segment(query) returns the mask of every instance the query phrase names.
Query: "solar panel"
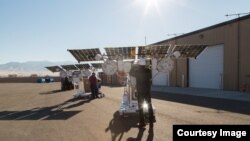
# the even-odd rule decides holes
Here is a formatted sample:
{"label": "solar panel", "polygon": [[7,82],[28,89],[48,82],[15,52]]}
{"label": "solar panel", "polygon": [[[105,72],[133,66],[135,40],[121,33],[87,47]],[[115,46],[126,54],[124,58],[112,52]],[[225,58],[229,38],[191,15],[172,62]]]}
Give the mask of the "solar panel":
{"label": "solar panel", "polygon": [[173,52],[178,51],[182,54],[181,55],[180,57],[196,58],[207,46],[208,45],[176,45],[173,50]]}
{"label": "solar panel", "polygon": [[71,70],[78,70],[78,68],[74,65],[61,65],[62,68],[68,71]]}
{"label": "solar panel", "polygon": [[140,57],[144,57],[146,56],[157,55],[159,57],[164,57],[168,50],[170,46],[171,45],[151,45],[147,46],[139,46],[138,49],[138,54],[136,54]]}
{"label": "solar panel", "polygon": [[58,66],[47,66],[49,67],[44,67],[46,68],[52,72],[55,73],[53,72],[58,72],[62,70],[63,69]]}
{"label": "solar panel", "polygon": [[101,69],[102,68],[102,64],[104,63],[91,63],[92,66],[97,69]]}
{"label": "solar panel", "polygon": [[115,47],[117,48],[105,48],[105,50],[107,54],[108,58],[114,60],[119,58],[122,59],[135,59],[136,51],[136,47],[117,47],[119,48]]}
{"label": "solar panel", "polygon": [[89,69],[90,67],[90,65],[88,64],[75,64],[75,66],[81,70],[85,69]]}
{"label": "solar panel", "polygon": [[95,58],[95,57],[97,54],[101,54],[100,50],[98,49],[100,48],[96,48],[92,49],[75,49],[69,50],[71,49],[67,50],[75,57],[78,62],[87,61],[96,61]]}

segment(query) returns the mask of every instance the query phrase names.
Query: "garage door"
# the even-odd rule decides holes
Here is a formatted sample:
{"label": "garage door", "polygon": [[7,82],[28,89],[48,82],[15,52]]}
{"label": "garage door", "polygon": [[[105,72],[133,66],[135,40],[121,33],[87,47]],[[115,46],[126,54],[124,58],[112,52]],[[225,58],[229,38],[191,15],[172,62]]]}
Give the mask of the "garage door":
{"label": "garage door", "polygon": [[165,73],[159,72],[157,70],[153,70],[152,73],[152,85],[165,86],[169,86],[169,81],[168,77],[169,75]]}
{"label": "garage door", "polygon": [[223,64],[223,59],[224,45],[217,45],[215,46],[209,46],[195,59],[189,59],[189,87],[205,88],[220,89],[222,88]]}

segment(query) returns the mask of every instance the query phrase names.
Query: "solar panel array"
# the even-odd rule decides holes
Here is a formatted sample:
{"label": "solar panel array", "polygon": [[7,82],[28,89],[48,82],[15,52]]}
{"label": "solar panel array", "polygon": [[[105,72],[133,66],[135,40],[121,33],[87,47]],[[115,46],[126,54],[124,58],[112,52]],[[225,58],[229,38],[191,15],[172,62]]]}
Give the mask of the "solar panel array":
{"label": "solar panel array", "polygon": [[71,70],[80,70],[74,65],[61,65],[62,68],[68,71]]}
{"label": "solar panel array", "polygon": [[116,48],[112,47],[113,48],[105,48],[106,53],[109,59],[110,59],[114,60],[119,58],[120,59],[135,59],[136,53],[136,47],[120,47]]}
{"label": "solar panel array", "polygon": [[67,50],[75,57],[78,62],[89,61],[95,61],[95,57],[97,54],[101,54],[100,50],[98,49],[100,48],[95,48],[93,49],[75,49],[69,50],[71,49]]}
{"label": "solar panel array", "polygon": [[101,69],[102,68],[102,64],[104,63],[91,63],[92,66],[97,69]]}
{"label": "solar panel array", "polygon": [[[208,46],[206,45],[175,45],[175,47],[173,48],[169,46],[171,45],[149,45],[147,46],[139,46],[137,52],[136,51],[137,47],[113,47],[105,48],[106,54],[108,58],[112,60],[121,59],[125,60],[128,59],[135,59],[137,54],[138,57],[155,56],[160,57],[164,57],[167,53],[170,48],[172,52],[179,51],[181,54],[180,58],[181,57],[195,58]],[[95,49],[80,49],[68,50],[76,59],[79,62],[96,61],[94,57],[98,54],[102,54],[98,48],[93,48]]]}
{"label": "solar panel array", "polygon": [[85,69],[89,69],[90,67],[90,65],[86,63],[87,64],[75,64],[75,66],[81,70]]}
{"label": "solar panel array", "polygon": [[71,71],[78,70],[89,69],[90,67],[90,65],[86,63],[87,64],[74,64],[68,65],[54,66],[49,66],[44,68],[46,68],[52,72],[58,72],[62,70],[65,71]]}
{"label": "solar panel array", "polygon": [[176,45],[173,50],[173,52],[178,51],[181,53],[181,57],[194,58],[195,58],[208,46],[206,45]]}
{"label": "solar panel array", "polygon": [[58,72],[62,70],[64,70],[58,66],[47,66],[49,67],[44,67],[46,68],[52,72],[55,73],[53,72]]}
{"label": "solar panel array", "polygon": [[158,57],[162,57],[165,56],[165,55],[167,52],[170,46],[171,45],[154,45],[150,46],[151,45],[147,46],[139,46],[138,49],[138,54],[136,54],[140,57],[144,57],[146,56],[157,55]]}

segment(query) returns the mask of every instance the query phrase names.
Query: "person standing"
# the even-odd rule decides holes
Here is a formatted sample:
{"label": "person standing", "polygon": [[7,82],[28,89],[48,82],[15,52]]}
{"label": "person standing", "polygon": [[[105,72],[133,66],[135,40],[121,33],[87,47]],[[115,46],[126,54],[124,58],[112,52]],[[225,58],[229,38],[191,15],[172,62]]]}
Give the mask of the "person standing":
{"label": "person standing", "polygon": [[143,113],[143,109],[142,105],[144,101],[148,104],[149,120],[150,125],[152,126],[155,121],[156,123],[156,120],[153,112],[153,108],[151,100],[151,70],[147,67],[146,66],[146,62],[142,62],[144,63],[133,64],[129,74],[130,74],[130,76],[135,78],[136,80],[136,84],[137,96],[139,112],[139,118],[140,126],[145,126],[145,121]]}
{"label": "person standing", "polygon": [[97,78],[94,72],[93,72],[91,76],[89,77],[90,85],[92,96],[93,99],[98,97],[98,89],[97,82]]}

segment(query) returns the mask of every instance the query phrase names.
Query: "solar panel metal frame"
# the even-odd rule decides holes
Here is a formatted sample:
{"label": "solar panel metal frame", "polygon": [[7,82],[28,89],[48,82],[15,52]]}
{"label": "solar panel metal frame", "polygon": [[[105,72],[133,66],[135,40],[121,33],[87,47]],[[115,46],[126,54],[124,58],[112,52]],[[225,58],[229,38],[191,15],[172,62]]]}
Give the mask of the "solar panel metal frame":
{"label": "solar panel metal frame", "polygon": [[117,58],[122,59],[135,59],[136,55],[136,47],[107,47],[109,48],[104,48],[106,52],[108,58],[112,60],[119,59]]}
{"label": "solar panel metal frame", "polygon": [[97,54],[101,54],[100,49],[98,48],[94,48],[92,49],[68,49],[68,50],[75,58],[78,62],[89,61],[96,61],[95,58],[95,57]]}
{"label": "solar panel metal frame", "polygon": [[61,65],[62,68],[68,71],[71,70],[80,70],[73,64],[71,65]]}
{"label": "solar panel metal frame", "polygon": [[46,68],[52,72],[54,73],[55,72],[61,72],[59,71],[64,70],[58,66],[47,66],[49,67],[44,67]]}
{"label": "solar panel metal frame", "polygon": [[206,45],[176,45],[173,50],[173,52],[178,51],[182,54],[181,55],[180,57],[194,58],[198,58],[196,57],[208,46]]}
{"label": "solar panel metal frame", "polygon": [[169,50],[170,45],[150,45],[146,46],[140,46],[138,47],[138,51],[137,55],[140,57],[142,57],[156,55],[159,57],[163,57],[167,54],[168,48]]}
{"label": "solar panel metal frame", "polygon": [[91,63],[92,66],[97,69],[101,69],[102,68],[102,64],[104,63]]}
{"label": "solar panel metal frame", "polygon": [[85,69],[89,69],[90,67],[91,66],[87,63],[85,64],[75,64],[75,66],[81,70]]}

